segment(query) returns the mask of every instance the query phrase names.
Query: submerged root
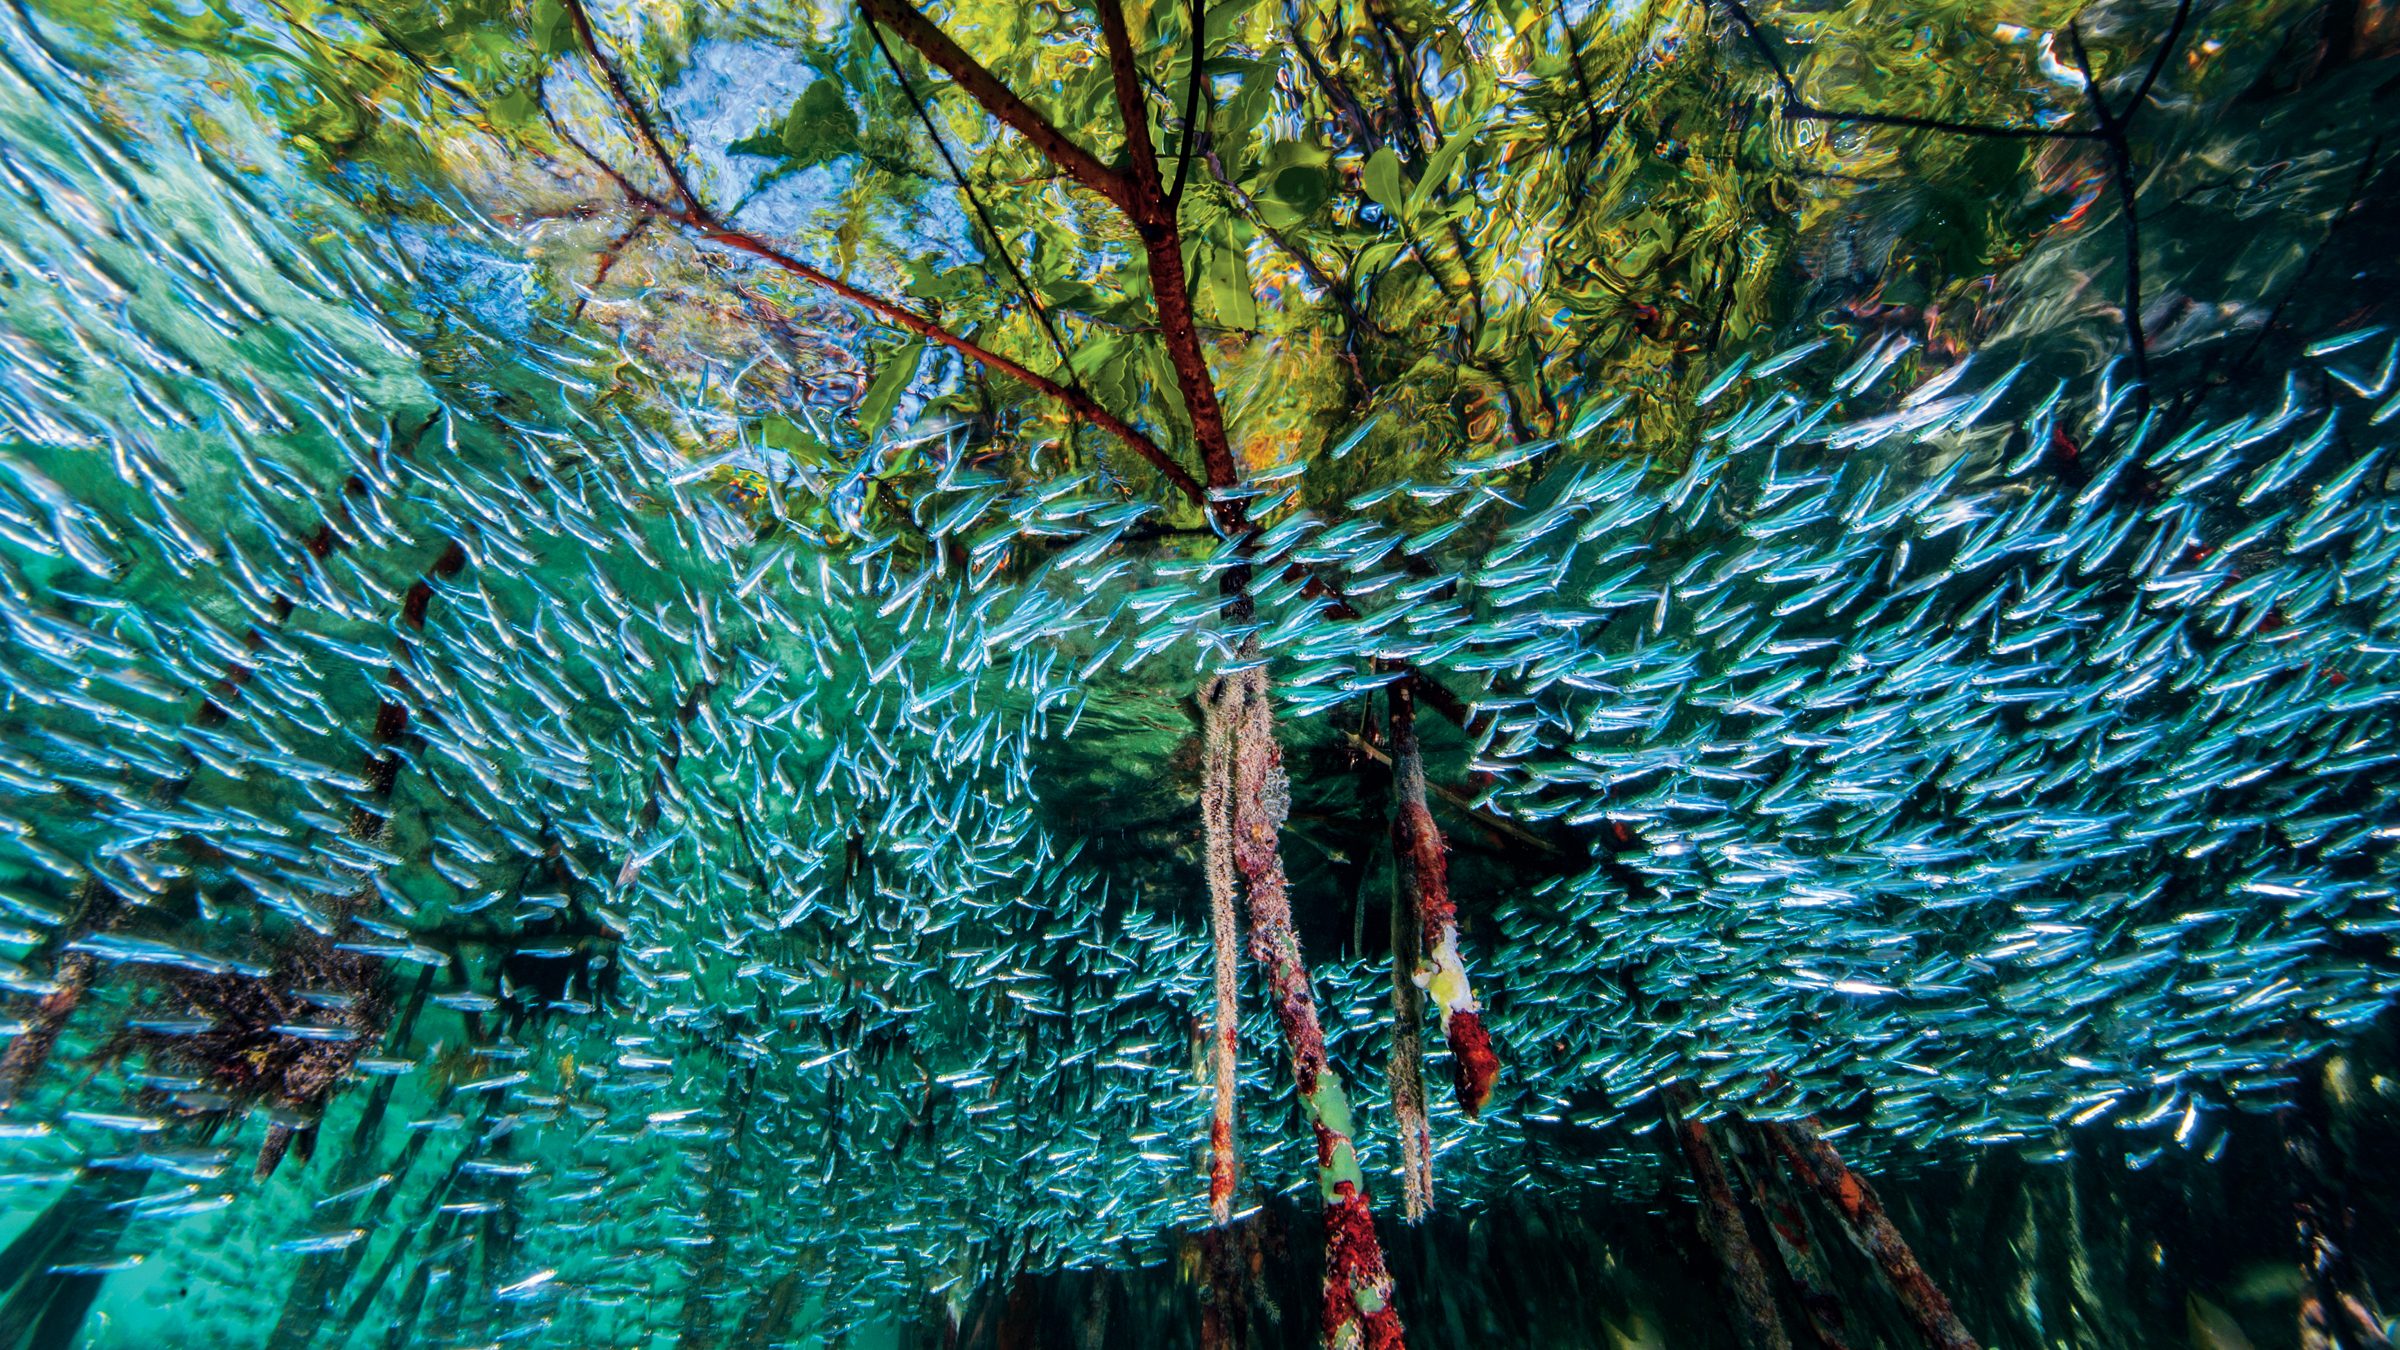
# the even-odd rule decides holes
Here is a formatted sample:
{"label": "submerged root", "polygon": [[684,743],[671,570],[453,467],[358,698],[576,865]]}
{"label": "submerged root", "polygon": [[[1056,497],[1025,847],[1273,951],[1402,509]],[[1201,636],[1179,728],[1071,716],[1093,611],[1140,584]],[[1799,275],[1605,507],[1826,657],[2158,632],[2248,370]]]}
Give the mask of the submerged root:
{"label": "submerged root", "polygon": [[174,1094],[171,1104],[185,1110],[230,1112],[261,1103],[280,1114],[263,1142],[254,1172],[261,1179],[270,1176],[293,1149],[305,1160],[313,1149],[316,1118],[389,1018],[377,960],[339,949],[312,934],[283,951],[267,974],[176,971],[167,978],[165,1005],[179,1014],[207,1022],[206,1028],[188,1036],[129,1030],[118,1037],[118,1050],[142,1049],[201,1074],[203,1091]]}
{"label": "submerged root", "polygon": [[[1416,874],[1402,862],[1409,856],[1412,825],[1402,796],[1403,807],[1394,818],[1396,892],[1391,917],[1394,1029],[1388,1069],[1389,1085],[1402,1159],[1403,1216],[1413,1224],[1429,1212],[1433,1205],[1432,1149],[1422,1075],[1423,1010],[1424,994],[1417,980],[1421,954],[1420,884]],[[1396,747],[1405,730],[1413,730],[1411,698],[1403,688],[1393,690],[1390,716]],[[1413,753],[1415,740],[1411,734],[1407,740]]]}
{"label": "submerged root", "polygon": [[1412,978],[1433,1000],[1452,1054],[1454,1085],[1460,1107],[1471,1119],[1477,1117],[1491,1096],[1500,1069],[1461,955],[1456,911],[1448,890],[1446,844],[1428,808],[1426,779],[1413,716],[1413,697],[1404,683],[1392,688],[1393,765],[1397,805],[1394,832],[1404,897],[1417,916],[1421,949]]}
{"label": "submerged root", "polygon": [[1413,1224],[1431,1210],[1433,1201],[1431,1145],[1422,1078],[1422,992],[1413,981],[1416,959],[1416,921],[1408,887],[1404,886],[1392,912],[1392,964],[1394,1029],[1388,1067],[1389,1087],[1402,1158],[1403,1216]]}
{"label": "submerged root", "polygon": [[1680,1147],[1700,1197],[1700,1232],[1725,1270],[1743,1343],[1752,1350],[1792,1350],[1768,1277],[1767,1269],[1733,1191],[1725,1163],[1706,1124],[1692,1115],[1698,1099],[1689,1087],[1678,1083],[1663,1093],[1669,1127]]}
{"label": "submerged root", "polygon": [[[67,950],[58,953],[47,991],[40,996],[24,1029],[0,1053],[0,1110],[8,1107],[46,1064],[66,1026],[100,972],[96,959],[86,952]],[[123,918],[126,907],[95,881],[82,884],[73,925],[52,940],[64,943],[68,937],[110,932]]]}
{"label": "submerged root", "polygon": [[1214,1098],[1210,1139],[1209,1193],[1212,1219],[1221,1226],[1228,1221],[1237,1178],[1234,1134],[1238,1044],[1238,988],[1239,922],[1236,914],[1233,848],[1233,724],[1221,705],[1226,682],[1218,681],[1202,694],[1200,703],[1205,731],[1201,799],[1214,961],[1214,1012],[1210,1038]]}
{"label": "submerged root", "polygon": [[1218,713],[1231,728],[1233,864],[1243,883],[1249,914],[1251,955],[1263,970],[1305,1114],[1316,1137],[1318,1179],[1325,1206],[1327,1257],[1321,1312],[1324,1343],[1339,1350],[1395,1350],[1403,1344],[1401,1324],[1391,1301],[1392,1285],[1374,1228],[1366,1184],[1356,1156],[1354,1123],[1340,1079],[1328,1063],[1317,1005],[1292,921],[1287,880],[1279,854],[1279,832],[1290,805],[1264,672],[1256,667],[1224,678],[1217,686]]}
{"label": "submerged root", "polygon": [[1766,1123],[1759,1127],[1763,1136],[1802,1182],[1814,1190],[1834,1209],[1863,1249],[1873,1258],[1927,1345],[1937,1350],[1980,1350],[1977,1342],[1965,1329],[1945,1294],[1926,1273],[1907,1242],[1890,1221],[1872,1187],[1855,1173],[1810,1123],[1797,1121],[1786,1124]]}

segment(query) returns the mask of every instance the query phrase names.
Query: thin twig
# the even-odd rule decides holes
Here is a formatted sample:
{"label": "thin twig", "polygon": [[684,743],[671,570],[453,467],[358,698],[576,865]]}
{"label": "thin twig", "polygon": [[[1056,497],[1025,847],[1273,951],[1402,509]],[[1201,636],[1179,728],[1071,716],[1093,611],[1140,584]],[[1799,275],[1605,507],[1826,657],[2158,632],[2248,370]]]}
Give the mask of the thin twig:
{"label": "thin twig", "polygon": [[1773,74],[1783,95],[1784,114],[1803,120],[1848,122],[1944,132],[1961,135],[2008,139],[2094,139],[2102,133],[2087,129],[2028,127],[1963,122],[1921,116],[1822,108],[1801,97],[1794,79],[1741,0],[1721,0]]}
{"label": "thin twig", "polygon": [[1132,207],[1131,182],[1074,141],[961,48],[906,0],[860,0],[860,8],[875,22],[896,33],[935,66],[945,71],[995,118],[1020,133],[1073,180],[1130,211]]}
{"label": "thin twig", "polygon": [[1430,113],[1421,114],[1417,104],[1416,72],[1396,42],[1390,17],[1375,0],[1368,0],[1366,11],[1378,48],[1386,63],[1399,117],[1409,134],[1395,146],[1413,162],[1420,164],[1425,152],[1440,149],[1442,136]]}
{"label": "thin twig", "polygon": [[[951,331],[930,318],[812,267],[773,243],[721,220],[683,186],[682,176],[669,163],[659,166],[686,196],[676,204],[663,203],[636,185],[625,173],[569,132],[545,103],[544,112],[555,132],[605,174],[634,205],[673,220],[703,241],[751,254],[809,283],[866,309],[889,323],[948,348],[966,358],[1022,382],[1117,438],[1160,471],[1182,496],[1195,503],[1206,503],[1206,493],[1199,482],[1149,437],[1097,403],[1089,394],[1063,385]],[[644,111],[620,80],[610,80],[608,88],[620,114],[655,155],[666,154]],[[609,69],[598,53],[581,0],[563,0],[597,65]],[[882,6],[888,0],[861,0],[868,6]]]}
{"label": "thin twig", "polygon": [[2082,77],[2099,132],[2109,156],[2111,178],[2118,196],[2123,227],[2125,284],[2122,316],[2139,386],[2137,398],[2146,406],[2150,397],[2150,376],[2147,343],[2142,314],[2141,248],[2135,184],[2124,124],[2105,102],[2077,24],[2071,21],[2067,29],[2072,57]]}
{"label": "thin twig", "polygon": [[[1428,782],[1428,790],[1487,830],[1548,854],[1556,855],[1561,852],[1558,846],[1503,818],[1474,806],[1466,796],[1439,784]],[[1345,743],[1388,767],[1394,765],[1391,756],[1381,748],[1354,733],[1344,730]],[[1421,690],[1425,683],[1420,679],[1410,683],[1413,689]]]}
{"label": "thin twig", "polygon": [[649,226],[654,217],[645,211],[636,215],[634,221],[618,234],[603,251],[589,290],[585,295],[579,296],[573,309],[573,316],[578,318],[582,316],[591,298],[591,294],[604,284],[631,242]]}
{"label": "thin twig", "polygon": [[[579,43],[601,75],[612,97],[619,107],[631,113],[640,107],[623,75],[601,46],[581,0],[565,0],[565,8],[576,31]],[[657,134],[648,116],[630,116],[633,129],[649,151],[675,191],[678,205],[687,212],[699,211],[700,203],[685,177]]]}
{"label": "thin twig", "polygon": [[1353,331],[1388,340],[1390,333],[1374,324],[1359,310],[1346,285],[1329,274],[1302,244],[1266,222],[1252,197],[1232,181],[1213,143],[1208,143],[1202,155],[1212,177],[1254,227],[1298,266],[1311,282],[1331,296]]}
{"label": "thin twig", "polygon": [[1048,312],[1031,283],[1014,258],[991,215],[964,172],[910,80],[885,41],[881,29],[871,22],[867,26],[877,49],[934,144],[938,154],[990,238],[993,249],[1035,315],[1072,384],[1080,387],[1080,380],[1073,376],[1071,359]]}
{"label": "thin twig", "polygon": [[1205,53],[1205,0],[1191,0],[1187,11],[1192,46],[1191,69],[1184,109],[1182,139],[1175,178],[1166,196],[1170,206],[1179,206],[1194,156],[1195,146],[1208,144],[1210,129],[1198,123],[1204,79]]}
{"label": "thin twig", "polygon": [[2133,96],[2117,115],[2120,121],[2128,122],[2134,117],[2150,94],[2178,42],[2190,16],[2193,0],[2178,0],[2177,10],[2168,30]]}

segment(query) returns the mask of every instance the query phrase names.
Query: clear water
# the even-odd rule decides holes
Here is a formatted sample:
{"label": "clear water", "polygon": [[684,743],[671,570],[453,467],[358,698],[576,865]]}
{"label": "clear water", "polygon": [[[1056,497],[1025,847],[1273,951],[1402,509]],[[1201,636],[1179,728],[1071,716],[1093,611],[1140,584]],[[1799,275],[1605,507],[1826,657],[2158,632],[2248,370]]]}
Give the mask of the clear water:
{"label": "clear water", "polygon": [[[937,352],[859,428],[870,324],[652,222],[637,242],[591,173],[512,157],[440,106],[445,70],[394,66],[377,109],[413,146],[333,137],[294,78],[367,30],[347,11],[0,12],[0,1024],[0,1347],[1314,1344],[1322,1273],[1315,1147],[1262,983],[1244,973],[1233,1223],[1213,1228],[1208,1188],[1212,950],[1201,819],[1203,683],[1264,662],[1291,800],[1281,839],[1298,932],[1412,1345],[1759,1345],[1687,1138],[1706,1141],[1789,1344],[1918,1344],[1898,1283],[1774,1144],[1779,1121],[1825,1131],[1983,1345],[2372,1345],[2394,1213],[2400,729],[2400,340],[2392,332],[2389,13],[2200,6],[2138,145],[2142,348],[2127,330],[2114,180],[2072,140],[2043,151],[2066,194],[1971,225],[1938,163],[1844,141],[1877,183],[1794,212],[1733,332],[1553,354],[1554,428],[1423,424],[1397,396],[1375,427],[1276,439],[1325,370],[1216,351],[1253,484],[1255,615],[1223,604],[1228,545],[1123,455],[967,421],[964,366]],[[655,75],[702,194],[827,267],[853,226],[957,264],[981,238],[946,190],[859,207],[848,159],[772,172],[726,149],[805,82],[793,45],[845,18],[627,9],[596,17],[678,51]],[[1419,713],[1466,957],[1501,1078],[1472,1121],[1425,1019],[1433,1214],[1406,1222],[1390,1080],[1396,862],[1384,708],[1402,665],[1465,706]],[[1722,61],[1705,113],[1766,117],[1773,81],[1732,10],[1556,15],[1576,33],[1644,32],[1641,62]],[[2005,24],[2058,119],[2078,110],[2058,13]],[[1496,251],[1493,304],[1538,281],[1550,241],[1521,222]],[[558,77],[563,124],[633,147],[590,79]],[[1815,106],[1904,106],[1872,67],[1808,84]],[[2113,5],[2077,21],[2133,53],[2177,16]],[[1758,151],[1867,134],[1787,116]]]}

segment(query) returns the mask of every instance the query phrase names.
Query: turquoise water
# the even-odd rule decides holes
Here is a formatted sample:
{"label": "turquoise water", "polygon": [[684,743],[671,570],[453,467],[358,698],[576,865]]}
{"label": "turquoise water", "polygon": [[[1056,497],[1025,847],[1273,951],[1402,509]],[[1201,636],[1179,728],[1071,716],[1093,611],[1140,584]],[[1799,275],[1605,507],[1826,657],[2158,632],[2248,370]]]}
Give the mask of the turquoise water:
{"label": "turquoise water", "polygon": [[[1228,489],[1264,531],[1233,542],[1110,459],[970,420],[963,364],[938,351],[885,391],[885,429],[823,430],[869,401],[859,314],[725,281],[728,252],[662,246],[609,287],[557,285],[556,260],[602,256],[575,190],[475,141],[429,137],[423,163],[327,149],[235,77],[255,55],[110,45],[100,24],[10,7],[0,24],[0,1025],[0,1347],[1312,1344],[1322,1270],[1317,1152],[1265,984],[1244,973],[1231,1223],[1211,1219],[1206,681],[1263,668],[1281,750],[1281,866],[1410,1338],[1417,1345],[1772,1345],[1726,1290],[1739,1250],[1707,1203],[1715,1166],[1789,1344],[1914,1344],[1918,1321],[1843,1209],[1775,1146],[1777,1123],[1816,1122],[1984,1345],[2298,1344],[2313,1307],[2338,1345],[2373,1344],[2392,1207],[2400,559],[2384,40],[2311,84],[2180,103],[2142,183],[2147,328],[2128,334],[2105,183],[1989,267],[1992,314],[1964,350],[1895,274],[1866,319],[1824,252],[1877,234],[1941,246],[1952,218],[1890,184],[1792,251],[1773,319],[1689,361],[1679,432],[1598,352],[1554,428],[1400,449],[1353,434]],[[1479,1115],[1452,1093],[1449,1041],[1423,1031],[1432,1217],[1408,1222],[1390,1062],[1395,999],[1413,872],[1392,847],[1389,705],[1410,670],[1466,962],[1501,1075]],[[697,141],[742,135],[791,75],[730,20],[697,45],[665,101]],[[844,170],[815,163],[760,186],[745,224],[826,256]],[[960,201],[883,210],[928,253],[977,247]],[[755,169],[710,151],[694,181],[731,198]],[[1259,577],[1247,615],[1224,599],[1237,557]],[[1267,422],[1287,392],[1271,381],[1236,413]]]}

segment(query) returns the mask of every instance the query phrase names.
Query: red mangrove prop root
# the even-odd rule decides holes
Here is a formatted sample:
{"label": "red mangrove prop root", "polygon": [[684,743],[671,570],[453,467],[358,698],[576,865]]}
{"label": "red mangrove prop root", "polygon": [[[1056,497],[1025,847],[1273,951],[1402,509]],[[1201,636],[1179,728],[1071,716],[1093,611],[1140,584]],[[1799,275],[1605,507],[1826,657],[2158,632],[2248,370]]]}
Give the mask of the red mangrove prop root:
{"label": "red mangrove prop root", "polygon": [[1405,683],[1391,687],[1394,779],[1397,808],[1394,830],[1404,893],[1418,917],[1422,942],[1413,979],[1434,1001],[1452,1057],[1454,1084],[1460,1107],[1471,1119],[1477,1117],[1491,1096],[1500,1069],[1460,952],[1456,911],[1448,890],[1446,844],[1427,806],[1427,788],[1413,714],[1413,695]]}
{"label": "red mangrove prop root", "polygon": [[1214,1014],[1209,1036],[1214,1099],[1210,1136],[1209,1191],[1212,1219],[1220,1226],[1228,1221],[1237,1178],[1234,1135],[1238,1045],[1238,992],[1239,928],[1235,900],[1236,883],[1233,850],[1233,724],[1217,698],[1205,691],[1200,701],[1203,723],[1203,758],[1201,804],[1204,829],[1204,869],[1210,896],[1211,933],[1214,950]]}
{"label": "red mangrove prop root", "polygon": [[1947,1297],[1924,1270],[1909,1245],[1890,1221],[1871,1186],[1847,1166],[1833,1147],[1808,1122],[1764,1123],[1760,1130],[1798,1178],[1828,1202],[1876,1262],[1927,1345],[1935,1350],[1979,1350],[1978,1344],[1957,1317]]}
{"label": "red mangrove prop root", "polygon": [[1271,1005],[1287,1048],[1298,1093],[1316,1138],[1318,1179],[1325,1209],[1327,1263],[1321,1312],[1324,1343],[1333,1350],[1398,1350],[1404,1342],[1354,1143],[1356,1129],[1340,1078],[1328,1064],[1318,1010],[1293,925],[1278,839],[1290,802],[1263,671],[1254,668],[1221,678],[1212,693],[1231,728],[1233,807],[1233,860],[1247,899],[1251,955],[1264,972]]}
{"label": "red mangrove prop root", "polygon": [[1766,1267],[1733,1193],[1727,1169],[1706,1124],[1692,1116],[1698,1099],[1688,1086],[1676,1084],[1664,1094],[1669,1126],[1684,1156],[1699,1193],[1701,1233],[1724,1267],[1733,1294],[1737,1326],[1749,1350],[1792,1350],[1769,1282]]}

